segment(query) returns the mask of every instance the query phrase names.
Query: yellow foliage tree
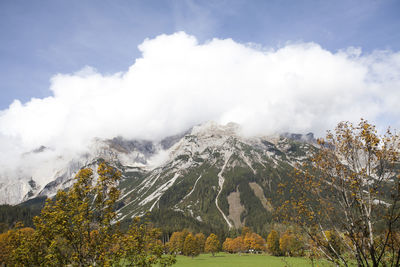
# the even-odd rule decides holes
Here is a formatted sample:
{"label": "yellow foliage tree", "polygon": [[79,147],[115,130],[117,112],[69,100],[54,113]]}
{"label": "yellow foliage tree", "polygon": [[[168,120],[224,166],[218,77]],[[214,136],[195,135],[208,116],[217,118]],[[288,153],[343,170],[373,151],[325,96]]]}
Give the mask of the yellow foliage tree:
{"label": "yellow foliage tree", "polygon": [[177,254],[181,254],[183,253],[184,243],[186,237],[189,233],[188,231],[184,230],[179,232],[174,232],[171,236],[171,237],[168,243],[168,248],[171,254],[172,253]]}
{"label": "yellow foliage tree", "polygon": [[199,248],[195,238],[192,234],[193,233],[189,233],[188,235],[187,233],[184,243],[183,250],[183,254],[187,256],[191,256],[193,258],[194,256],[198,256],[200,253],[200,248]]}
{"label": "yellow foliage tree", "polygon": [[0,264],[3,264],[13,266],[24,266],[28,262],[32,262],[34,265],[33,259],[30,254],[34,252],[32,247],[32,251],[29,251],[30,245],[29,243],[34,241],[32,237],[34,233],[34,229],[27,227],[23,227],[23,225],[18,223],[15,228],[8,231],[4,233],[0,234]]}
{"label": "yellow foliage tree", "polygon": [[259,235],[255,233],[250,232],[246,234],[243,241],[245,245],[246,249],[252,252],[260,252],[265,251],[266,247],[265,245],[266,243],[264,239]]}
{"label": "yellow foliage tree", "polygon": [[220,247],[220,243],[217,236],[215,234],[211,233],[207,238],[205,244],[205,252],[211,252],[212,254],[212,256],[219,251]]}
{"label": "yellow foliage tree", "polygon": [[333,230],[326,230],[321,234],[319,238],[320,240],[319,242],[325,246],[326,252],[330,255],[334,257],[335,253],[341,255],[343,251],[344,243],[342,245],[342,242],[339,233]]}
{"label": "yellow foliage tree", "polygon": [[[391,239],[392,233],[400,232],[400,226],[398,222],[400,215],[400,177],[399,173],[400,147],[400,136],[388,129],[384,135],[378,135],[376,128],[362,118],[358,126],[348,122],[340,122],[333,132],[328,132],[326,138],[318,140],[319,146],[302,166],[297,167],[293,182],[282,188],[291,192],[292,199],[283,202],[281,213],[285,219],[300,226],[327,259],[335,263],[347,266],[352,259],[346,258],[336,243],[339,243],[346,249],[347,254],[351,254],[359,266],[378,266],[382,265],[395,266],[400,266],[400,251],[391,245]],[[332,239],[326,231],[336,237]]]}
{"label": "yellow foliage tree", "polygon": [[227,252],[232,253],[234,252],[233,247],[233,239],[231,238],[226,238],[226,239],[223,244],[222,247],[223,251]]}
{"label": "yellow foliage tree", "polygon": [[277,231],[273,230],[272,230],[267,237],[267,249],[271,254],[275,256],[279,256],[281,254],[279,240],[279,235]]}
{"label": "yellow foliage tree", "polygon": [[118,243],[119,234],[118,227],[112,225],[112,221],[116,219],[115,204],[119,196],[119,191],[117,185],[121,175],[117,170],[108,165],[103,162],[99,166],[97,171],[98,175],[97,182],[93,185],[94,181],[92,169],[81,169],[76,176],[76,181],[70,190],[66,191],[58,191],[54,200],[48,199],[39,217],[35,217],[34,221],[38,237],[42,238],[46,251],[45,264],[50,266],[62,264],[75,264],[87,266],[95,264],[104,266],[109,265],[114,261],[115,255],[112,250],[114,244]]}
{"label": "yellow foliage tree", "polygon": [[245,226],[241,229],[241,236],[244,237],[247,235],[245,234],[252,233],[252,231],[249,227]]}
{"label": "yellow foliage tree", "polygon": [[[99,166],[97,170],[98,176],[95,182],[92,169],[83,169],[78,172],[74,185],[67,191],[58,191],[54,199],[48,199],[39,216],[34,218],[35,230],[14,230],[7,236],[8,240],[16,235],[16,249],[11,250],[11,266],[26,266],[26,262],[33,266],[111,266],[119,263],[123,259],[127,259],[142,266],[150,266],[154,263],[161,263],[164,267],[174,263],[174,257],[162,257],[163,247],[157,237],[158,231],[146,224],[138,225],[137,221],[133,224],[127,234],[123,235],[119,230],[119,223],[115,223],[116,217],[115,206],[119,196],[117,185],[121,175],[119,171],[103,162]],[[21,263],[25,264],[14,264],[14,262]],[[25,237],[19,237],[24,233]]]}
{"label": "yellow foliage tree", "polygon": [[120,263],[124,266],[137,266],[150,267],[157,264],[161,266],[169,266],[175,263],[176,261],[175,257],[164,255],[164,250],[165,248],[160,239],[161,231],[158,229],[154,228],[150,225],[145,223],[140,223],[140,218],[136,217],[130,227],[127,233],[122,236],[119,242],[112,250],[113,252],[118,254],[118,258],[122,259]]}
{"label": "yellow foliage tree", "polygon": [[290,231],[286,231],[281,237],[279,241],[279,247],[282,254],[286,256],[303,256],[304,254],[304,247],[301,236],[296,235]]}
{"label": "yellow foliage tree", "polygon": [[244,242],[244,238],[241,236],[239,236],[234,239],[233,238],[232,245],[232,249],[234,253],[241,253],[246,251],[247,250],[246,246]]}
{"label": "yellow foliage tree", "polygon": [[5,232],[0,234],[0,264],[4,264],[5,265],[8,260],[8,257],[10,253],[9,250],[8,243],[9,245],[8,238],[8,232]]}
{"label": "yellow foliage tree", "polygon": [[201,253],[204,252],[204,248],[206,239],[204,234],[202,233],[197,233],[195,236],[196,241],[197,245],[198,246]]}

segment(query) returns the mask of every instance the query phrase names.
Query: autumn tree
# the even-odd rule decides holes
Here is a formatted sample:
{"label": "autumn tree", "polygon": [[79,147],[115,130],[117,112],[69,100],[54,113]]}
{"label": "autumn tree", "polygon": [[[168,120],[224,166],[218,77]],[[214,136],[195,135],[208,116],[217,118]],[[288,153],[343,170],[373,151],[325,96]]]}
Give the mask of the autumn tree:
{"label": "autumn tree", "polygon": [[287,231],[281,235],[279,242],[279,247],[282,254],[286,256],[303,256],[304,254],[304,245],[301,237],[300,236],[295,234],[290,231]]}
{"label": "autumn tree", "polygon": [[206,239],[204,234],[202,233],[198,233],[195,235],[196,243],[200,251],[200,253],[204,252],[204,248]]}
{"label": "autumn tree", "polygon": [[[264,239],[262,237],[255,233],[251,232],[247,232],[244,236],[242,235],[239,236],[233,239],[231,238],[226,238],[226,239],[222,246],[222,249],[227,252],[232,253],[240,253],[250,251],[254,252],[258,252],[265,251],[266,249],[266,243]],[[279,242],[278,245],[279,247]]]}
{"label": "autumn tree", "polygon": [[233,239],[228,237],[224,242],[222,246],[223,251],[227,252],[232,253],[234,252],[232,244],[233,244]]}
{"label": "autumn tree", "polygon": [[248,232],[245,236],[243,240],[245,246],[247,250],[254,252],[260,252],[265,250],[266,249],[265,245],[266,243],[265,241],[261,236],[257,234],[252,232]]}
{"label": "autumn tree", "polygon": [[215,234],[211,233],[207,238],[205,244],[205,252],[211,252],[212,254],[213,257],[214,255],[214,254],[218,252],[220,247],[220,243],[217,236]]}
{"label": "autumn tree", "polygon": [[377,266],[382,265],[399,266],[400,250],[391,245],[392,236],[400,232],[399,222],[400,212],[399,201],[400,197],[399,155],[400,147],[400,137],[388,129],[384,135],[378,135],[376,128],[365,120],[361,120],[357,126],[349,122],[342,122],[338,124],[334,132],[328,132],[326,138],[318,140],[319,146],[304,164],[297,167],[293,182],[285,188],[291,192],[291,198],[282,204],[282,214],[288,221],[296,223],[305,231],[323,256],[334,263],[348,266],[349,259],[344,257],[336,243],[343,245],[345,250],[353,256],[359,266]]}
{"label": "autumn tree", "polygon": [[[32,238],[34,231],[34,229],[27,227],[23,227],[23,225],[17,223],[16,227],[4,233],[0,234],[0,265],[3,264],[11,266],[24,266],[27,262],[36,263],[32,261],[32,253],[34,253],[33,245],[39,245],[37,244],[32,244],[33,240]],[[29,248],[33,248],[30,251]]]}
{"label": "autumn tree", "polygon": [[244,251],[257,252],[263,251],[266,249],[265,244],[266,243],[264,239],[259,235],[253,232],[252,231],[249,227],[244,227],[241,229],[241,233],[240,238],[233,242],[237,244],[238,245],[239,243],[243,243],[236,247],[241,247],[240,251]]}
{"label": "autumn tree", "polygon": [[8,232],[5,232],[0,234],[0,264],[6,264],[7,260],[8,262],[8,257],[10,253],[9,250],[10,250],[8,246],[9,242],[8,241]]}
{"label": "autumn tree", "polygon": [[246,245],[245,245],[243,236],[239,236],[234,239],[233,238],[232,245],[232,251],[235,253],[239,253],[239,254],[246,251],[247,250]]}
{"label": "autumn tree", "polygon": [[325,247],[326,253],[327,253],[333,257],[334,257],[335,253],[338,253],[340,256],[343,252],[343,250],[344,244],[341,239],[335,231],[326,230],[323,234],[319,236],[320,241],[318,242],[321,244]]}
{"label": "autumn tree", "polygon": [[168,255],[164,255],[164,246],[159,238],[162,232],[158,229],[154,228],[148,223],[141,223],[139,217],[136,217],[130,227],[127,233],[122,236],[118,244],[113,248],[113,252],[118,254],[117,258],[121,259],[123,266],[138,266],[149,267],[157,264],[161,266],[169,266],[175,263],[176,261],[175,257]]}
{"label": "autumn tree", "polygon": [[184,242],[186,237],[189,233],[188,231],[184,230],[182,231],[174,232],[171,236],[171,237],[168,243],[168,248],[170,252],[170,253],[179,254],[183,253]]}
{"label": "autumn tree", "polygon": [[245,226],[241,229],[241,236],[244,237],[247,235],[245,234],[252,233],[252,231],[249,227]]}
{"label": "autumn tree", "polygon": [[[159,232],[146,224],[139,225],[134,223],[126,235],[120,232],[115,211],[116,202],[120,195],[117,185],[121,175],[119,171],[103,162],[99,164],[97,171],[97,179],[95,179],[91,169],[81,169],[75,177],[76,181],[68,191],[58,191],[54,199],[48,199],[39,216],[34,218],[35,230],[28,236],[19,240],[28,240],[18,244],[16,250],[11,251],[14,262],[25,262],[21,266],[29,262],[31,266],[105,266],[118,265],[121,259],[128,259],[142,266],[149,266],[153,263],[159,263],[163,266],[174,264],[174,259],[162,258],[162,245],[157,238]],[[10,264],[14,266],[20,266],[17,264]]]}
{"label": "autumn tree", "polygon": [[190,233],[186,235],[186,236],[183,247],[183,254],[187,256],[191,256],[193,258],[194,256],[198,256],[200,253],[200,248],[199,248],[195,238],[192,234],[193,233]]}
{"label": "autumn tree", "polygon": [[101,163],[97,169],[98,177],[95,183],[92,169],[81,169],[75,177],[76,181],[69,191],[58,191],[54,199],[48,199],[45,206],[42,210],[40,216],[34,218],[34,222],[37,236],[45,243],[44,248],[46,251],[45,264],[50,266],[62,264],[74,264],[86,266],[93,265],[105,265],[109,264],[113,261],[114,255],[112,248],[117,242],[119,236],[118,227],[113,226],[113,222],[116,218],[115,208],[115,204],[119,196],[119,191],[117,185],[121,175],[118,171],[105,163]]}
{"label": "autumn tree", "polygon": [[281,253],[279,243],[279,237],[280,239],[278,232],[274,230],[272,230],[267,237],[267,249],[271,254],[275,256],[279,256]]}

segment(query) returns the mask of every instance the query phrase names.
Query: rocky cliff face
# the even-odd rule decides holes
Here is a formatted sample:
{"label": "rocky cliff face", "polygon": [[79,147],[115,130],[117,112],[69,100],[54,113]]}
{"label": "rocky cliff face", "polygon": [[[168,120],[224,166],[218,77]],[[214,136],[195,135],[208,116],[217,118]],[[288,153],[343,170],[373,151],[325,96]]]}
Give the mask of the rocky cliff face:
{"label": "rocky cliff face", "polygon": [[[1,202],[16,203],[42,195],[53,196],[57,190],[69,187],[73,182],[72,176],[82,167],[91,167],[95,169],[100,159],[108,161],[122,172],[123,178],[120,183],[121,195],[118,213],[121,220],[135,216],[139,216],[154,209],[175,211],[201,222],[207,222],[212,225],[230,228],[237,228],[246,224],[255,228],[260,227],[260,222],[270,220],[276,204],[278,184],[288,180],[294,164],[302,162],[315,147],[312,134],[302,135],[285,134],[278,136],[266,136],[246,137],[240,134],[240,125],[230,123],[225,126],[210,122],[195,127],[182,134],[167,138],[159,142],[142,141],[119,138],[108,140],[94,140],[88,152],[71,161],[55,173],[50,182],[43,186],[38,185],[33,178],[26,183],[0,185],[2,196]],[[5,197],[12,187],[15,192]]]}
{"label": "rocky cliff face", "polygon": [[295,139],[286,136],[264,137],[241,137],[239,126],[235,124],[230,124],[223,126],[212,123],[207,123],[193,128],[191,132],[185,135],[168,150],[166,159],[161,165],[149,170],[130,170],[132,175],[127,175],[122,184],[123,194],[121,200],[124,206],[119,210],[120,218],[142,215],[144,212],[156,209],[166,209],[178,211],[192,217],[201,222],[206,221],[216,225],[225,225],[230,228],[243,226],[244,222],[248,225],[258,225],[260,220],[270,220],[273,212],[278,184],[290,179],[289,175],[295,163],[301,163],[315,147],[311,135],[304,136],[296,135]]}

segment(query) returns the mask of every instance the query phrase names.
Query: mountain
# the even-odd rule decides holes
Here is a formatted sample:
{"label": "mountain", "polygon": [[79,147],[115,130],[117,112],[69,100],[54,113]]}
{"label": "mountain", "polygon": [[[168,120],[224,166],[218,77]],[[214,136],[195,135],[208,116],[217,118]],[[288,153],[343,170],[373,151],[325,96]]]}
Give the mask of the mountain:
{"label": "mountain", "polygon": [[[67,188],[72,184],[74,175],[80,168],[87,167],[96,168],[101,160],[106,160],[122,172],[122,179],[120,183],[121,195],[118,207],[118,215],[120,220],[143,215],[149,211],[162,222],[164,216],[180,217],[192,224],[206,224],[211,227],[228,229],[237,228],[245,225],[250,226],[256,231],[261,232],[266,223],[270,222],[278,199],[278,185],[288,181],[294,164],[303,162],[310,152],[316,148],[314,139],[312,134],[303,135],[286,133],[281,135],[246,137],[241,134],[240,126],[236,124],[218,125],[212,121],[192,128],[184,133],[155,142],[140,140],[127,140],[120,137],[109,140],[96,139],[92,143],[88,152],[72,160],[62,168],[58,170],[46,185],[40,187],[32,178],[24,184],[15,184],[0,185],[0,201],[14,204],[30,199],[45,196],[53,196],[57,190]],[[41,153],[47,149],[43,147],[34,153]]]}

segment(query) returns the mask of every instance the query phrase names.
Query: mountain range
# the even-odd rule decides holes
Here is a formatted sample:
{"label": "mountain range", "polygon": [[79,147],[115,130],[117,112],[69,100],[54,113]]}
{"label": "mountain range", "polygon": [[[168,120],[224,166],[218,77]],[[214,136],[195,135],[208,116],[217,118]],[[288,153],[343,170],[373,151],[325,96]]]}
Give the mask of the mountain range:
{"label": "mountain range", "polygon": [[[73,177],[78,170],[85,167],[96,168],[103,159],[122,172],[122,178],[119,185],[121,192],[117,211],[119,220],[124,220],[150,212],[160,220],[164,220],[161,214],[181,217],[193,224],[206,224],[213,228],[235,229],[246,225],[261,233],[271,220],[279,198],[277,191],[280,184],[289,182],[295,164],[303,162],[317,146],[313,134],[282,134],[270,136],[243,136],[240,126],[234,122],[222,126],[212,121],[193,127],[185,132],[156,142],[143,140],[128,140],[121,137],[106,140],[94,139],[88,151],[73,159],[57,170],[40,185],[34,178],[20,179],[8,183],[4,182],[0,184],[0,203],[17,204],[34,199],[54,196],[57,190],[70,187],[74,181]],[[43,154],[48,148],[43,146],[29,153]]]}

